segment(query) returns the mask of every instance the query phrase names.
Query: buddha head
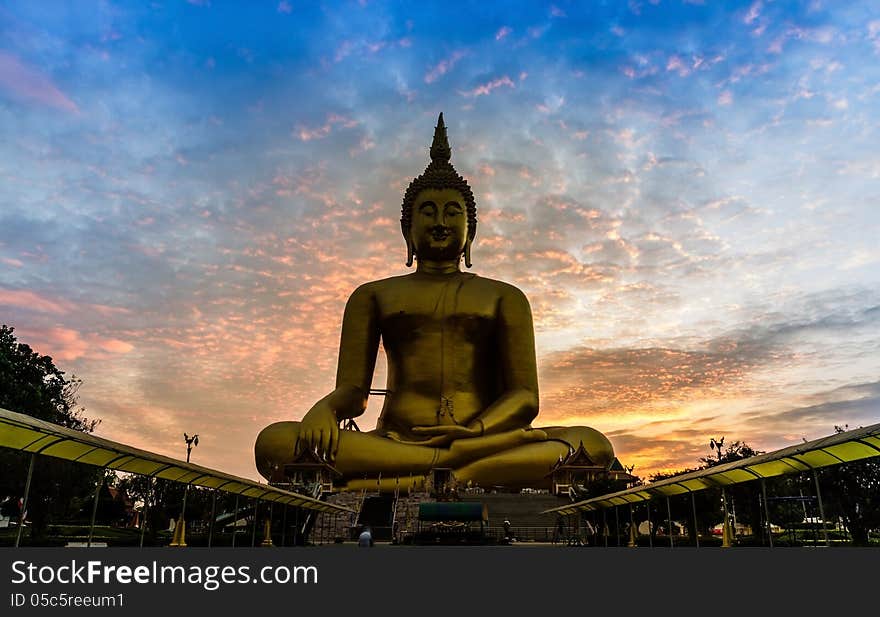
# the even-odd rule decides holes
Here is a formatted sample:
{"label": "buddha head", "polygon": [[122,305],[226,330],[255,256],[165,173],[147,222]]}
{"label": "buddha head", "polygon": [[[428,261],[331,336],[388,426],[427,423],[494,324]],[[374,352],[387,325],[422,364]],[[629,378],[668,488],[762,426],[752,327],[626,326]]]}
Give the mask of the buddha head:
{"label": "buddha head", "polygon": [[473,194],[466,180],[459,175],[450,163],[451,154],[442,113],[439,117],[430,151],[431,162],[422,174],[411,182],[404,195],[401,214],[401,229],[407,245],[407,266],[412,266],[413,257],[436,260],[456,260],[464,256],[466,267],[471,267],[470,249],[476,232],[476,206]]}

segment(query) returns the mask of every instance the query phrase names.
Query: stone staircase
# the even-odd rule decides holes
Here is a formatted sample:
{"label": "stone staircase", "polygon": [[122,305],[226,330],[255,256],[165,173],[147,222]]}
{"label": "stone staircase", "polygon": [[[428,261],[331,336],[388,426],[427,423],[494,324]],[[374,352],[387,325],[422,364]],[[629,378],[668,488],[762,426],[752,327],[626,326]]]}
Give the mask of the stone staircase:
{"label": "stone staircase", "polygon": [[[324,499],[328,502],[353,509],[357,514],[345,514],[317,513],[317,518],[309,535],[309,541],[316,545],[332,543],[340,539],[344,541],[355,540],[364,522],[358,520],[364,500],[379,495],[376,491],[362,492],[343,492],[331,494]],[[394,540],[400,541],[405,537],[413,535],[418,528],[418,520],[419,504],[424,501],[435,501],[427,492],[401,492],[392,508],[393,529],[374,529],[374,535],[391,539],[393,531],[397,534]]]}
{"label": "stone staircase", "polygon": [[351,529],[357,528],[357,514],[364,496],[362,492],[342,492],[330,494],[324,500],[330,503],[353,509],[356,514],[340,513],[336,514],[323,512],[317,513],[317,517],[309,535],[309,541],[313,544],[326,544],[336,542],[338,537],[344,540],[351,539]]}
{"label": "stone staircase", "polygon": [[551,514],[540,514],[545,510],[570,503],[570,498],[544,494],[488,493],[478,495],[461,495],[461,502],[479,502],[485,504],[488,510],[489,524],[487,536],[497,539],[503,538],[503,521],[510,521],[512,534],[521,541],[549,542],[553,540],[557,517]]}
{"label": "stone staircase", "polygon": [[414,536],[418,529],[418,524],[419,504],[423,502],[432,502],[436,500],[426,492],[413,492],[408,495],[403,493],[398,498],[395,516],[395,524],[397,535],[396,540],[402,543],[408,538]]}
{"label": "stone staircase", "polygon": [[[503,521],[510,520],[512,534],[521,541],[551,542],[554,538],[557,516],[540,513],[545,510],[570,503],[570,498],[545,494],[486,493],[478,495],[468,494],[459,496],[462,502],[477,502],[485,504],[488,510],[489,522],[486,536],[499,541],[503,536]],[[315,545],[354,540],[361,529],[358,519],[364,499],[378,495],[377,491],[361,492],[333,493],[326,497],[326,501],[353,509],[358,514],[317,513],[317,518],[309,536],[309,541]],[[436,501],[428,492],[401,492],[393,508],[393,529],[374,529],[374,534],[389,537],[394,533],[394,540],[401,543],[414,536],[419,529],[418,516],[420,503]]]}

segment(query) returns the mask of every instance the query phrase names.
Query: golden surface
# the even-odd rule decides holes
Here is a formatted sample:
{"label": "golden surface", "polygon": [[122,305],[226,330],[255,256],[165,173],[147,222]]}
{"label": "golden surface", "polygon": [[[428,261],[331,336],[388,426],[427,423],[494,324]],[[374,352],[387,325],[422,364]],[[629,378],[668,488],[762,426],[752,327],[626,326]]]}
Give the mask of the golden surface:
{"label": "golden surface", "polygon": [[[533,323],[529,303],[520,289],[506,283],[460,271],[461,257],[468,256],[476,225],[475,215],[469,230],[467,199],[461,190],[449,187],[448,143],[438,158],[434,153],[446,140],[441,115],[431,153],[434,160],[424,175],[429,181],[404,208],[403,229],[408,248],[418,263],[414,273],[367,283],[354,290],[345,307],[335,390],[316,403],[300,422],[279,422],[262,430],[255,445],[256,468],[267,478],[294,458],[300,448],[316,448],[341,472],[344,488],[377,487],[393,489],[397,482],[421,484],[427,471],[438,466],[452,469],[457,481],[486,487],[495,485],[540,487],[550,484],[547,475],[555,461],[581,442],[598,464],[609,464],[613,458],[612,446],[600,432],[584,427],[530,427],[539,410]],[[365,409],[381,338],[388,362],[387,396],[376,430],[364,433],[338,429],[341,420],[359,417]]]}

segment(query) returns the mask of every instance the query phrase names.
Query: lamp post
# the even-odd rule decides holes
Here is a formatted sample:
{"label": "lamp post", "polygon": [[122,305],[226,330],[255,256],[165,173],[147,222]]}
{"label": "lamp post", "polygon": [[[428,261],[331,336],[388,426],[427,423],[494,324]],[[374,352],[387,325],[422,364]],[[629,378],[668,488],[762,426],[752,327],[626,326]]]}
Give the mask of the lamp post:
{"label": "lamp post", "polygon": [[[185,488],[181,512],[175,528],[173,537],[170,546],[182,547],[186,547],[185,536],[185,511],[189,485],[188,483]],[[197,433],[191,437],[186,433],[184,433],[184,438],[187,448],[187,453],[186,462],[190,463],[191,453],[193,448],[199,444],[199,437]]]}
{"label": "lamp post", "polygon": [[722,449],[724,442],[725,437],[722,437],[719,441],[714,438],[710,438],[710,448],[716,451],[718,458],[718,463],[720,464],[722,460]]}

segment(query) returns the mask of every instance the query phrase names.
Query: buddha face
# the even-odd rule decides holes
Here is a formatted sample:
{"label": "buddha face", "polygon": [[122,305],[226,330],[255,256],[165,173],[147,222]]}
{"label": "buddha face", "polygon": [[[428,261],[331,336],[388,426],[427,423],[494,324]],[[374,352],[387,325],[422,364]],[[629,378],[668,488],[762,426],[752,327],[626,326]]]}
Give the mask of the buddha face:
{"label": "buddha face", "polygon": [[411,238],[416,254],[420,260],[441,261],[458,259],[463,253],[467,238],[467,221],[465,199],[459,191],[452,189],[427,189],[420,192],[413,203],[412,210]]}

